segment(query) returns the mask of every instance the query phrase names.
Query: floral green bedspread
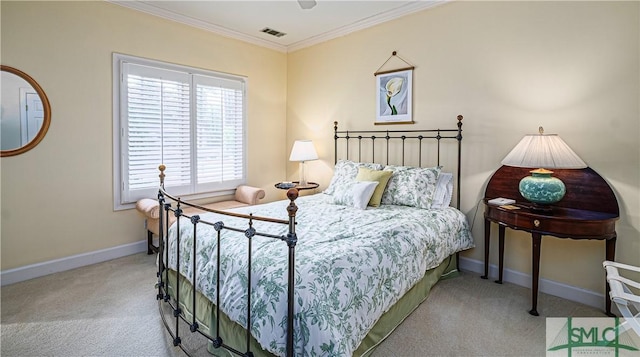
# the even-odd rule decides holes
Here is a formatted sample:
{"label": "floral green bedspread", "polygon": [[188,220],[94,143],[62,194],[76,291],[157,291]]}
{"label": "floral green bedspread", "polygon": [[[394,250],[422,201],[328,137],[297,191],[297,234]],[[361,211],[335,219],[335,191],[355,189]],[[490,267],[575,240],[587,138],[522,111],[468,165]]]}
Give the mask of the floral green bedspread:
{"label": "floral green bedspread", "polygon": [[[436,267],[449,255],[473,247],[473,242],[465,216],[454,208],[431,210],[389,205],[363,210],[332,204],[330,195],[318,194],[297,198],[298,205],[296,230],[298,241],[295,252],[295,330],[294,339],[296,356],[351,356],[378,318],[420,279],[428,269]],[[277,239],[255,236],[252,241],[253,247],[251,311],[252,317],[251,332],[264,349],[278,355],[285,355],[286,340],[288,247],[286,243]],[[220,308],[231,319],[246,327],[247,240],[242,233],[223,230],[222,241]],[[197,233],[197,289],[215,303],[216,295],[216,231],[210,226],[199,223]],[[193,227],[189,220],[182,218],[180,226],[180,272],[191,281],[192,275]],[[286,219],[287,200],[233,210],[260,216]],[[226,227],[247,228],[246,220],[208,213],[200,218],[212,223],[222,221]],[[256,221],[253,226],[258,232],[283,235],[289,230],[287,225]],[[176,224],[169,231],[169,252],[175,251]],[[176,269],[176,256],[170,254],[169,268]]]}

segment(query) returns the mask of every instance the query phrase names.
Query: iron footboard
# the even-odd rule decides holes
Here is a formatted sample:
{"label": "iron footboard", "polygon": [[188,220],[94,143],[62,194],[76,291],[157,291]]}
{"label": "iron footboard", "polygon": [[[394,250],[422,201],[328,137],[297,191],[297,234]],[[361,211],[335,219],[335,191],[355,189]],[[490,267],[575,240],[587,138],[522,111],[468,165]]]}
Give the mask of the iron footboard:
{"label": "iron footboard", "polygon": [[[161,208],[159,220],[159,241],[157,283],[157,296],[161,316],[166,329],[172,337],[173,345],[180,347],[187,355],[191,355],[186,347],[182,345],[180,326],[181,321],[187,324],[191,333],[197,333],[210,341],[214,348],[222,348],[236,355],[250,357],[254,355],[251,349],[251,295],[252,243],[253,238],[258,237],[281,240],[288,245],[288,280],[286,356],[294,356],[294,289],[295,267],[295,250],[297,239],[295,228],[297,207],[295,203],[299,191],[291,189],[286,193],[290,202],[287,208],[288,220],[283,220],[209,209],[180,199],[167,193],[164,188],[165,165],[160,165],[160,188],[158,192],[158,200]],[[220,325],[220,245],[221,233],[226,230],[243,234],[246,239],[248,247],[247,260],[247,306],[246,347],[244,352],[225,344],[221,336]],[[216,260],[216,301],[213,302],[216,310],[215,326],[209,326],[209,333],[202,331],[197,321],[196,305],[197,259],[197,227],[202,224],[212,226],[217,233]],[[193,225],[192,278],[191,290],[192,300],[191,320],[186,316],[180,305],[180,280],[187,279],[180,274],[180,224],[185,222],[180,217],[188,219],[187,224]],[[170,252],[166,249],[165,236],[169,230],[169,217],[171,213],[177,218],[175,223],[177,232],[175,249],[177,270],[174,298],[169,294],[169,272],[168,265]],[[198,210],[215,213],[225,216],[246,219],[246,227],[234,227],[226,225],[224,221],[210,222],[201,219],[200,215],[194,214],[190,216],[184,213],[183,206],[192,207]],[[278,224],[288,225],[288,232],[284,235],[276,235],[258,232],[253,226],[255,221],[263,221]],[[162,309],[162,303],[166,304],[173,313],[174,325],[172,330],[170,323]],[[169,201],[173,201],[176,205],[174,209]]]}

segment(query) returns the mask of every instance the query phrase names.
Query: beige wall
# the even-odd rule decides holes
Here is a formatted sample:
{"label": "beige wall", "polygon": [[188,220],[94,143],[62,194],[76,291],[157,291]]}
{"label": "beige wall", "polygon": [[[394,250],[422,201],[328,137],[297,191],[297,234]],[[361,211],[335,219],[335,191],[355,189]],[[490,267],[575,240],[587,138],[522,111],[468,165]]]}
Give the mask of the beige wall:
{"label": "beige wall", "polygon": [[[541,124],[548,133],[558,133],[585,161],[611,184],[619,200],[621,218],[618,224],[617,260],[640,266],[640,141],[639,2],[466,2],[460,0],[292,53],[288,57],[287,143],[300,138],[314,139],[321,159],[307,164],[307,175],[327,187],[333,164],[333,121],[338,120],[341,129],[374,128],[375,84],[374,73],[395,50],[404,59],[414,65],[414,126],[384,126],[384,128],[455,128],[456,114],[464,114],[462,209],[472,222],[477,247],[463,256],[483,261],[483,229],[482,208],[475,212],[489,178],[504,157],[526,133],[535,133]],[[541,277],[594,291],[603,292],[604,273],[600,263],[604,260],[604,243],[597,241],[575,241],[544,237],[542,244]],[[506,268],[530,274],[531,264],[531,240],[526,233],[507,231]],[[290,163],[287,168],[288,177],[296,178],[297,166]],[[493,237],[492,263],[496,263],[497,243]],[[391,59],[391,67],[400,68],[404,63]]]}
{"label": "beige wall", "polygon": [[139,241],[145,238],[142,220],[135,210],[113,211],[112,182],[112,52],[120,53],[240,75],[248,77],[249,162],[248,183],[268,189],[267,199],[280,198],[272,184],[285,178],[286,54],[218,36],[207,32],[105,2],[2,2],[1,6],[1,46],[2,64],[13,66],[31,75],[46,92],[51,103],[52,121],[46,137],[36,148],[22,155],[1,159],[1,269],[4,270]]}

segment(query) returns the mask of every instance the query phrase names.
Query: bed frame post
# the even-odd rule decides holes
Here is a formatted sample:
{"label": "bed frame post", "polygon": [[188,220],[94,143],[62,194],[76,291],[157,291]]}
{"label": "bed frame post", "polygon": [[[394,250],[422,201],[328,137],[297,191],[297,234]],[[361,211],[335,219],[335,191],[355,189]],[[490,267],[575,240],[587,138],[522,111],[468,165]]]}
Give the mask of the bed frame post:
{"label": "bed frame post", "polygon": [[[160,275],[160,279],[164,282],[162,287],[164,292],[163,301],[167,302],[171,299],[168,293],[169,279],[169,271],[164,264],[168,264],[168,256],[169,250],[165,246],[165,233],[168,232],[169,224],[169,213],[171,205],[170,203],[166,203],[164,192],[164,183],[166,166],[162,164],[159,167],[160,172],[159,176],[160,180],[160,185],[159,196],[162,196],[159,215],[159,257],[160,265],[159,263]],[[164,280],[162,280],[162,272],[164,272]],[[165,322],[165,326],[168,328]],[[164,254],[164,260],[163,257],[163,252]]]}
{"label": "bed frame post", "polygon": [[[461,189],[461,153],[462,131],[462,124],[463,116],[458,114],[457,118],[458,122],[457,121],[458,133],[456,137],[458,144],[458,152],[457,175],[457,189],[456,187],[457,193],[456,208],[460,210],[460,206],[461,196],[460,197]],[[456,252],[456,269],[460,272],[460,252]]]}
{"label": "bed frame post", "polygon": [[[164,226],[163,208],[165,203],[165,199],[163,194],[161,190],[159,190],[157,196],[159,207],[159,232],[158,255],[158,268],[157,277],[158,281],[156,285],[158,289],[157,300],[164,299],[164,292],[166,287],[162,278],[162,275],[164,271],[164,262],[163,258],[164,248],[164,242],[163,244],[164,237],[163,224]],[[160,172],[159,176],[160,180],[160,187],[164,187],[164,174],[165,166],[160,164],[159,168]]]}
{"label": "bed frame post", "polygon": [[297,189],[293,188],[287,191],[287,198],[291,201],[287,208],[289,220],[289,232],[287,236],[287,243],[289,250],[288,261],[288,301],[287,324],[287,331],[286,354],[289,357],[294,357],[294,316],[295,266],[295,247],[297,243],[297,237],[295,229],[297,208],[295,201],[299,194]]}
{"label": "bed frame post", "polygon": [[338,152],[338,146],[337,142],[338,136],[337,132],[338,128],[338,122],[336,121],[334,121],[334,164],[337,163],[338,158],[337,160],[338,155],[337,150]]}
{"label": "bed frame post", "polygon": [[[249,218],[249,228],[245,232],[245,236],[247,239],[247,313],[246,320],[247,318],[246,335],[246,352],[244,356],[253,357],[253,353],[251,351],[251,331],[252,327],[251,312],[251,298],[252,288],[251,284],[252,280],[252,239],[255,235],[256,231],[253,227],[253,222],[252,218]],[[253,216],[250,212],[249,216],[252,217]],[[218,275],[218,280],[220,279]]]}
{"label": "bed frame post", "polygon": [[458,133],[456,137],[458,141],[458,154],[457,181],[457,201],[456,208],[460,209],[460,204],[461,178],[461,153],[462,131],[462,124],[463,116],[458,114],[457,118],[458,122],[457,121]]}
{"label": "bed frame post", "polygon": [[[175,323],[174,328],[175,334],[173,342],[173,346],[179,346],[181,343],[181,339],[179,331],[179,327],[180,317],[182,310],[180,307],[180,288],[181,274],[177,273],[176,276],[176,285],[175,289],[176,293],[176,303],[173,312],[175,319]],[[181,201],[178,199],[174,213],[176,220],[176,231],[180,233],[180,218],[182,215]],[[181,258],[180,249],[180,241],[181,235],[177,233],[176,238],[176,265],[178,268],[178,272],[181,263],[180,256]]]}

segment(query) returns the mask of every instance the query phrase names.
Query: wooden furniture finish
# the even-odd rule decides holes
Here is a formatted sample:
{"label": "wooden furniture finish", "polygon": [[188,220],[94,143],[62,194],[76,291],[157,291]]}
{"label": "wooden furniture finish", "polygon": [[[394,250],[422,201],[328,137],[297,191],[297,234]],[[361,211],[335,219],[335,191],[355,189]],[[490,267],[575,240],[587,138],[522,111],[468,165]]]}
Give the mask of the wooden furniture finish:
{"label": "wooden furniture finish", "polygon": [[[619,217],[619,210],[616,197],[607,182],[591,168],[575,170],[554,170],[554,175],[565,183],[567,192],[563,200],[554,205],[551,212],[539,212],[531,209],[532,204],[524,199],[518,191],[518,185],[521,178],[528,175],[531,169],[502,166],[494,174],[487,185],[484,198],[485,208],[485,255],[483,280],[488,278],[489,253],[491,222],[497,223],[499,230],[499,277],[496,283],[502,283],[503,272],[505,227],[530,232],[532,236],[532,308],[529,313],[538,317],[537,304],[540,260],[540,252],[542,236],[547,235],[561,238],[606,240],[606,260],[614,261],[616,237],[615,224]],[[516,204],[520,209],[510,210],[488,204],[488,200],[498,197],[516,199]],[[606,282],[606,313],[611,316],[611,302],[608,298],[609,286]]]}

